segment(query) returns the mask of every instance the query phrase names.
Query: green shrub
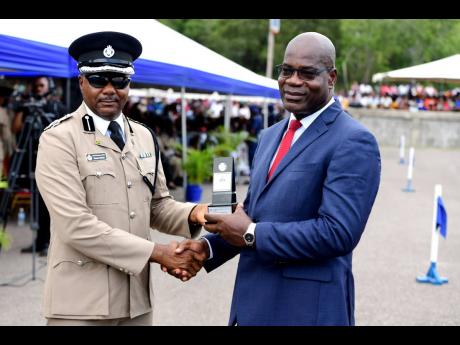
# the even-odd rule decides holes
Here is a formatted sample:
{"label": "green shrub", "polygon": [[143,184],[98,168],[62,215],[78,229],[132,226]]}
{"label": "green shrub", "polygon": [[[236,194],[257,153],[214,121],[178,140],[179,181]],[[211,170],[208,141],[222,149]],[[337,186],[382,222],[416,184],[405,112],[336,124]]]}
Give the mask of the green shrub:
{"label": "green shrub", "polygon": [[188,152],[186,161],[183,165],[183,170],[187,173],[188,183],[193,184],[201,184],[212,176],[213,168],[213,164],[214,150],[210,148],[203,150],[199,150],[191,148],[186,151]]}

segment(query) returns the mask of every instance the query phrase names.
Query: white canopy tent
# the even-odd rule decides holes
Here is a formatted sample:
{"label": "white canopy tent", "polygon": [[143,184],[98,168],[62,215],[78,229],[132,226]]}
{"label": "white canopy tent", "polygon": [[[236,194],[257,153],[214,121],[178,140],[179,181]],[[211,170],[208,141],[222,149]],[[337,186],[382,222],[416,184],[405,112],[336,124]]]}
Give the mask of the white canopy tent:
{"label": "white canopy tent", "polygon": [[460,82],[460,54],[456,54],[449,57],[422,64],[396,70],[374,74],[372,78],[372,82],[380,82],[384,80],[402,81],[423,80],[437,82]]}
{"label": "white canopy tent", "polygon": [[[143,52],[134,64],[136,71],[133,81],[161,85],[181,87],[182,91],[182,137],[185,160],[186,144],[185,87],[212,91],[217,91],[231,95],[246,95],[279,98],[278,86],[275,80],[261,76],[239,65],[153,19],[1,19],[0,24],[0,71],[13,71],[4,75],[15,75],[15,66],[28,63],[32,66],[25,66],[22,75],[34,72],[34,68],[39,66],[49,71],[49,75],[70,77],[77,75],[76,64],[67,53],[67,48],[76,38],[89,33],[101,31],[115,31],[127,33],[139,39],[143,46]],[[227,107],[225,124],[229,123],[229,112]],[[230,106],[230,96],[226,100]],[[47,53],[40,55],[42,49]],[[48,62],[48,56],[54,58]]]}
{"label": "white canopy tent", "polygon": [[[261,76],[213,51],[153,19],[56,19],[1,19],[0,24],[0,34],[13,37],[20,38],[66,48],[77,38],[86,34],[99,31],[117,31],[127,33],[139,39],[143,46],[143,51],[139,59],[163,63],[179,67],[183,67],[210,74],[225,77],[235,81],[240,81],[278,91],[277,81]],[[174,86],[184,86],[185,81],[180,80],[181,75],[176,75],[177,79]],[[234,89],[232,94],[239,94],[238,89]],[[32,61],[34,56],[29,56]],[[213,84],[211,79],[208,84]],[[169,72],[161,70],[165,73]]]}

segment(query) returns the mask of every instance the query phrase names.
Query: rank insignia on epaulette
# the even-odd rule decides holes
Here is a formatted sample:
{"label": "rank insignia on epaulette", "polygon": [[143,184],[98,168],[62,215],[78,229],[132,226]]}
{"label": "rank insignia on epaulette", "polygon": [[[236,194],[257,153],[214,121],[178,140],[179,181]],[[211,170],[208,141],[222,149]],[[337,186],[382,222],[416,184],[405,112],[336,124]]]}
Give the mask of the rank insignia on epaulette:
{"label": "rank insignia on epaulette", "polygon": [[62,122],[73,116],[72,112],[71,114],[68,114],[63,117],[57,119],[51,123],[45,128],[44,127],[44,131],[57,126],[58,125]]}
{"label": "rank insignia on epaulette", "polygon": [[143,159],[146,158],[152,157],[154,155],[150,152],[142,152],[139,154],[139,158]]}

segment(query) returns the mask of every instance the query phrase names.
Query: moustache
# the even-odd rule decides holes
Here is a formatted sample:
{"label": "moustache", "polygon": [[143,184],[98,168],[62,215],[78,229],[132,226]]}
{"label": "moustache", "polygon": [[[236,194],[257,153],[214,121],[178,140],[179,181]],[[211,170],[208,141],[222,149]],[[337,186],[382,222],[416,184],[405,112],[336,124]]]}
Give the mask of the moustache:
{"label": "moustache", "polygon": [[119,102],[119,98],[117,97],[102,97],[104,98],[100,98],[99,97],[98,102]]}

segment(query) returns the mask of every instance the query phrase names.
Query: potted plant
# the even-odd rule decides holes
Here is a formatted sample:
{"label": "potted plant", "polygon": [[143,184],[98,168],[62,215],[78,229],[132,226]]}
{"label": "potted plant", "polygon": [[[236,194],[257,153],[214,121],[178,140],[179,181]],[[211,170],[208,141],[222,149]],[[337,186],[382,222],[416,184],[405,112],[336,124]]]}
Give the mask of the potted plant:
{"label": "potted plant", "polygon": [[201,200],[203,182],[209,179],[212,175],[212,168],[214,152],[212,148],[201,150],[191,148],[187,150],[187,158],[183,166],[183,168],[187,175],[187,181],[188,179],[186,194],[186,201],[197,202]]}
{"label": "potted plant", "polygon": [[209,133],[217,139],[218,144],[214,147],[214,151],[215,155],[220,156],[229,156],[233,155],[237,151],[237,147],[245,140],[246,140],[248,136],[248,132],[243,131],[232,133],[225,129],[222,126],[217,129],[219,130]]}
{"label": "potted plant", "polygon": [[[236,174],[237,181],[240,175],[244,171],[244,167],[248,165],[242,160],[240,156],[241,153],[239,145],[248,139],[248,132],[244,131],[234,132],[232,133],[222,127],[221,127],[216,131],[210,134],[216,138],[218,144],[214,146],[214,155],[222,157],[233,157],[235,162]],[[249,167],[246,168],[249,170]]]}

